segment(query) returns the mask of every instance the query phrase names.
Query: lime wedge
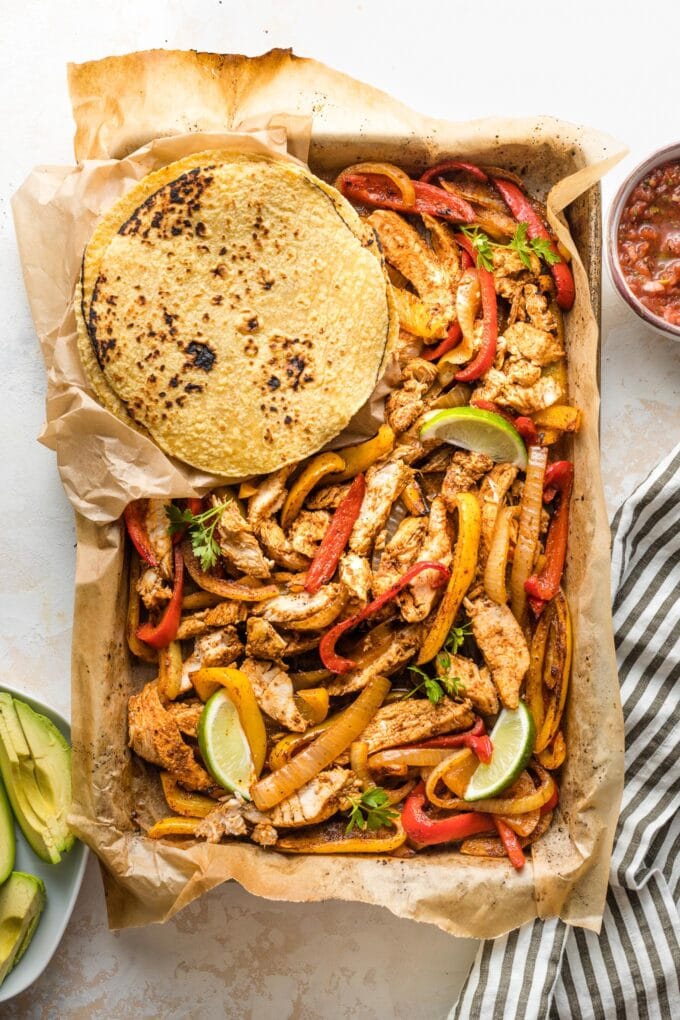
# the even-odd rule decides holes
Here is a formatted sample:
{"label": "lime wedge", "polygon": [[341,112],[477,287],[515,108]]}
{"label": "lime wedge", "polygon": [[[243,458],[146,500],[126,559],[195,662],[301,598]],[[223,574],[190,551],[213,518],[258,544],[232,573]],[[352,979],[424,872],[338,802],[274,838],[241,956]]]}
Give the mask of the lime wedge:
{"label": "lime wedge", "polygon": [[489,764],[480,763],[470,779],[465,795],[465,800],[471,801],[494,797],[513,783],[517,779],[529,760],[533,749],[535,737],[535,729],[532,717],[524,702],[520,702],[519,707],[513,710],[507,709],[502,710],[490,735],[493,748],[492,758]]}
{"label": "lime wedge", "polygon": [[206,766],[211,775],[220,786],[237,793],[247,800],[251,799],[249,790],[256,777],[250,748],[239,718],[238,711],[225,689],[220,689],[210,697],[203,709],[199,720],[198,731],[199,747]]}
{"label": "lime wedge", "polygon": [[466,450],[487,455],[496,462],[512,464],[525,471],[527,464],[527,453],[525,445],[517,430],[499,414],[467,406],[437,410],[427,413],[424,417],[425,422],[420,431],[420,438],[424,440],[436,438]]}

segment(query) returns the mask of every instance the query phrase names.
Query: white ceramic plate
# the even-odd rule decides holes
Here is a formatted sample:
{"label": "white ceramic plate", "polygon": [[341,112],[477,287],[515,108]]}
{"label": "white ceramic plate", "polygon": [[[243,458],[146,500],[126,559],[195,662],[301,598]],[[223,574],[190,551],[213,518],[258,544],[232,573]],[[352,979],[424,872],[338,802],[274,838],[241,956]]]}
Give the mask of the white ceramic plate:
{"label": "white ceramic plate", "polygon": [[[54,865],[44,862],[33,852],[15,822],[16,848],[16,858],[14,869],[38,876],[45,882],[47,899],[46,905],[32,940],[23,957],[0,986],[0,1004],[21,993],[40,976],[58,947],[73,910],[83,878],[88,854],[87,847],[78,840],[70,852],[63,855],[60,864]],[[66,720],[53,709],[18,690],[0,683],[0,691],[7,691],[50,719],[70,742],[70,727]]]}

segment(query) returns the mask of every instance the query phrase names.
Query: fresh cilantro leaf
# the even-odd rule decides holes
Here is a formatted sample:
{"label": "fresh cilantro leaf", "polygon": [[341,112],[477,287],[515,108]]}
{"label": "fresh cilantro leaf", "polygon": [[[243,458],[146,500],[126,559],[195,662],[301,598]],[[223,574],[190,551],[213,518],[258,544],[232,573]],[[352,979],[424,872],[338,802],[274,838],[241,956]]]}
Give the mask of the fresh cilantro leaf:
{"label": "fresh cilantro leaf", "polygon": [[448,651],[445,650],[438,653],[437,658],[437,664],[443,671],[447,671],[451,665],[451,659]]}
{"label": "fresh cilantro leaf", "polygon": [[523,264],[526,268],[531,268],[531,255],[532,251],[531,244],[527,236],[528,224],[525,222],[520,222],[512,238],[507,247],[517,252]]}
{"label": "fresh cilantro leaf", "polygon": [[452,697],[458,697],[466,690],[465,686],[460,678],[456,676],[453,677],[446,675],[438,678],[440,683],[444,688],[447,694]]}
{"label": "fresh cilantro leaf", "polygon": [[462,233],[470,239],[475,252],[477,266],[482,267],[489,271],[493,270],[493,246],[487,234],[486,234],[477,227],[461,227]]}
{"label": "fresh cilantro leaf", "polygon": [[181,509],[173,503],[166,507],[166,513],[169,522],[168,530],[171,535],[177,534],[188,530],[193,552],[200,563],[202,570],[207,571],[213,567],[221,554],[219,545],[214,536],[216,526],[222,513],[230,501],[229,499],[219,503],[198,515],[194,515],[189,509]]}
{"label": "fresh cilantro leaf", "polygon": [[444,696],[444,692],[438,681],[433,678],[428,678],[424,683],[425,693],[432,704],[436,705]]}
{"label": "fresh cilantro leaf", "polygon": [[451,628],[444,644],[444,650],[455,656],[464,642],[465,638],[471,634],[471,628],[469,622],[461,626]]}
{"label": "fresh cilantro leaf", "polygon": [[534,252],[549,265],[558,264],[561,260],[560,256],[555,252],[550,241],[544,238],[537,237],[530,241],[530,245]]}
{"label": "fresh cilantro leaf", "polygon": [[399,812],[390,806],[387,792],[380,787],[375,787],[362,792],[361,797],[349,799],[351,806],[346,831],[348,835],[355,827],[361,831],[375,831],[386,825],[394,825],[394,820],[399,816]]}

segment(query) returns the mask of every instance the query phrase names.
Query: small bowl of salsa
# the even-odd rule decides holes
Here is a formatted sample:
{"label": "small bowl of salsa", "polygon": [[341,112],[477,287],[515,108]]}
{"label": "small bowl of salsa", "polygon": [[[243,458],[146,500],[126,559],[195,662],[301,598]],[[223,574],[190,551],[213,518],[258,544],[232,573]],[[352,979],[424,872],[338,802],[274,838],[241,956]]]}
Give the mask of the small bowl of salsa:
{"label": "small bowl of salsa", "polygon": [[613,282],[620,295],[649,325],[666,335],[680,340],[680,143],[663,149],[638,166],[623,183],[611,207],[608,226],[608,255]]}

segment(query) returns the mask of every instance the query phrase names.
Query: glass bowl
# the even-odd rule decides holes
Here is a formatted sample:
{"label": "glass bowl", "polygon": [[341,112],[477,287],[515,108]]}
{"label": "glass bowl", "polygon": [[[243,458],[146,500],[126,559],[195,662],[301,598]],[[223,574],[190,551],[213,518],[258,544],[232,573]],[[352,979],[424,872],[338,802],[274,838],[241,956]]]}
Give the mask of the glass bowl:
{"label": "glass bowl", "polygon": [[618,254],[617,238],[620,218],[630,195],[635,186],[652,170],[665,163],[680,159],[680,143],[675,143],[658,150],[632,170],[620,187],[610,207],[607,223],[606,236],[608,263],[611,279],[619,295],[648,326],[663,335],[680,341],[680,326],[674,325],[661,318],[646,308],[630,288],[622,271]]}

